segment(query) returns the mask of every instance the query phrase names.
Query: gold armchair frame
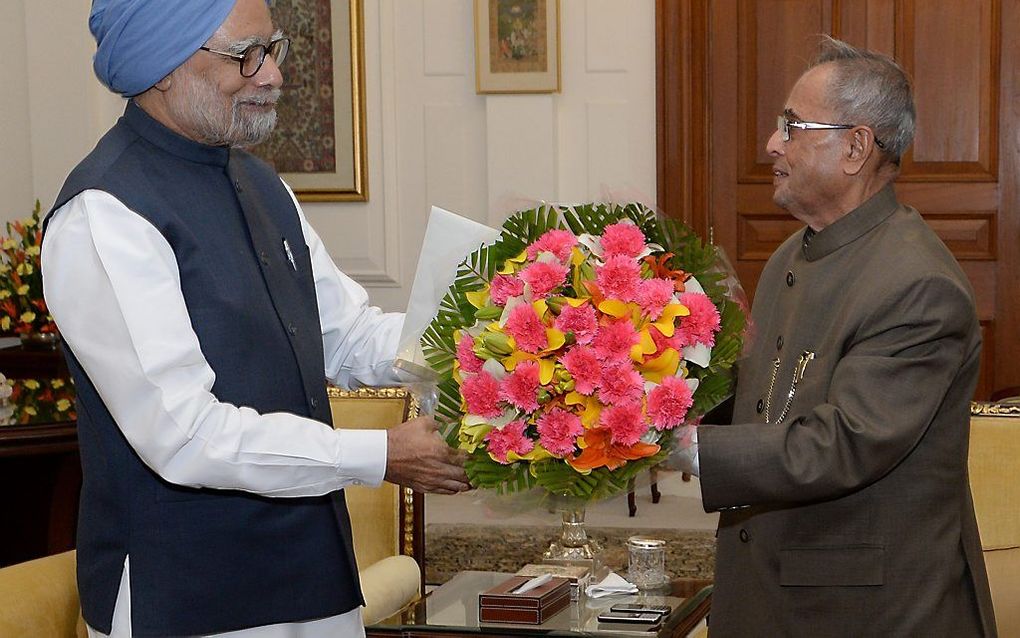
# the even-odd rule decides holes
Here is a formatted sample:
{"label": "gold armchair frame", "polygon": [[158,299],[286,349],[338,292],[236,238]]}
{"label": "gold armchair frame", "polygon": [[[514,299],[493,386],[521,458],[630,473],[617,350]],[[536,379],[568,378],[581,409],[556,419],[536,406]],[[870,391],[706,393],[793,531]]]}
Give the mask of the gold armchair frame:
{"label": "gold armchair frame", "polygon": [[[337,418],[339,412],[334,408],[334,427],[339,428],[390,427],[419,416],[420,408],[417,398],[405,388],[363,388],[355,390],[346,390],[329,385],[326,391],[332,407],[337,408],[339,402],[359,402],[363,408],[373,402],[371,407],[400,414],[398,420],[385,421],[380,424],[366,423],[355,420],[347,421]],[[424,495],[407,487],[397,486],[399,496],[398,545],[398,553],[415,558],[424,575]]]}

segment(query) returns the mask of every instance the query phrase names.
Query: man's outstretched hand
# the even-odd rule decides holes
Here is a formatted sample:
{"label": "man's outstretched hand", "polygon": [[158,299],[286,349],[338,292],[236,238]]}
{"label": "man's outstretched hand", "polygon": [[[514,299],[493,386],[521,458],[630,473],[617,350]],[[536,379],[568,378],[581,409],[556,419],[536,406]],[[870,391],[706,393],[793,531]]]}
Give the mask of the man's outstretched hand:
{"label": "man's outstretched hand", "polygon": [[438,426],[431,417],[419,417],[387,430],[387,459],[385,481],[412,488],[417,491],[441,494],[452,494],[471,489],[463,467],[467,454],[449,447],[437,432]]}

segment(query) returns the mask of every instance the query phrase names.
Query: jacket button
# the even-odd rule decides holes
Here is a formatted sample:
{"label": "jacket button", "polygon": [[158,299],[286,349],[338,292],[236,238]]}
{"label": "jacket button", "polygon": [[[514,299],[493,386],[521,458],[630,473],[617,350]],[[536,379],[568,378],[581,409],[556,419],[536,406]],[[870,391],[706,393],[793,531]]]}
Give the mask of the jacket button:
{"label": "jacket button", "polygon": [[789,270],[786,276],[786,282],[788,286],[788,287],[792,287],[794,285],[795,281],[795,277],[793,272]]}
{"label": "jacket button", "polygon": [[260,259],[261,263],[265,266],[269,266],[269,262],[268,253],[265,251],[261,251],[259,254]]}
{"label": "jacket button", "polygon": [[762,413],[764,409],[764,401],[760,398],[757,402],[756,406],[756,410],[758,414]]}
{"label": "jacket button", "polygon": [[749,542],[750,538],[750,534],[748,533],[746,529],[741,529],[739,533],[739,537],[741,541],[745,543]]}
{"label": "jacket button", "polygon": [[782,349],[784,344],[784,340],[782,336],[780,335],[777,339],[776,345],[777,351],[781,351]]}
{"label": "jacket button", "polygon": [[309,398],[310,407],[314,408],[312,409],[317,408],[318,402],[317,398],[313,396]]}
{"label": "jacket button", "polygon": [[291,323],[288,326],[288,330],[289,334],[293,336],[297,334],[297,328],[295,324]]}

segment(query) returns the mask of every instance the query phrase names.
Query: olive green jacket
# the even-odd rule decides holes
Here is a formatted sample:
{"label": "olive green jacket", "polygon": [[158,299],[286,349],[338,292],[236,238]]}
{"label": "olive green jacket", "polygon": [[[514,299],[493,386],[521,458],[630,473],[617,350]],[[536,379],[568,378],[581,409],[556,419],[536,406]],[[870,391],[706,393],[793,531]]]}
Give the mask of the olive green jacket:
{"label": "olive green jacket", "polygon": [[753,343],[740,367],[733,425],[699,427],[701,485],[706,511],[721,510],[710,632],[713,638],[765,636],[996,636],[992,610],[967,475],[969,405],[978,377],[981,338],[971,288],[954,258],[915,210],[899,205],[889,185],[858,208],[816,234],[804,230],[789,238],[768,261],[755,294]]}

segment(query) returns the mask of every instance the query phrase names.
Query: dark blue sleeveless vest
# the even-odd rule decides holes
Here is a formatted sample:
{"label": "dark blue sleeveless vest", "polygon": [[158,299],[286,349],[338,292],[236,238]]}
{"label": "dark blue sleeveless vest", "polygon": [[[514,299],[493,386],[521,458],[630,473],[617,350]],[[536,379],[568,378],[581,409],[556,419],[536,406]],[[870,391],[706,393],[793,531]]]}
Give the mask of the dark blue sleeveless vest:
{"label": "dark blue sleeveless vest", "polygon": [[[74,355],[75,343],[68,343],[68,361],[78,394],[78,432],[83,474],[78,541],[78,581],[84,618],[92,627],[109,634],[125,554],[130,554],[132,629],[138,637],[205,634],[275,623],[315,619],[347,612],[363,603],[354,559],[349,519],[342,491],[316,498],[266,498],[237,491],[185,488],[167,483],[146,466],[128,444]],[[172,133],[131,102],[120,120],[68,178],[54,206],[55,210],[86,189],[107,191],[158,229],[174,250],[192,326],[216,378],[212,392],[221,401],[267,413],[284,411],[332,423],[325,388],[323,348],[309,254],[295,207],[277,175],[267,165],[244,151],[201,145]]]}

